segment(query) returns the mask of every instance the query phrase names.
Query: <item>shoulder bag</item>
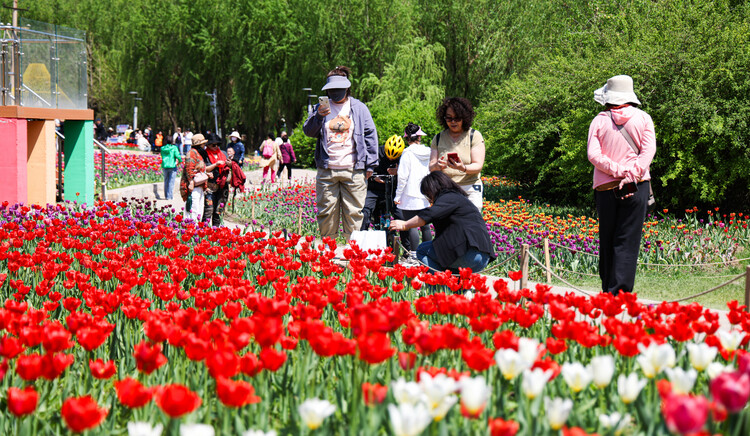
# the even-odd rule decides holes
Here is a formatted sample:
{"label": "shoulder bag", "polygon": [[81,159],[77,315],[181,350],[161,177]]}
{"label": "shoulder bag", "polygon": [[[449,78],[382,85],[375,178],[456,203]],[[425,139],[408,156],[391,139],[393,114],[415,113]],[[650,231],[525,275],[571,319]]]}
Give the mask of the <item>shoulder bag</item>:
{"label": "shoulder bag", "polygon": [[[636,153],[636,154],[640,154],[640,148],[636,144],[631,136],[624,127],[624,125],[620,125],[615,122],[610,111],[607,111],[607,115],[609,116],[613,123],[618,129],[618,130],[626,140],[631,147]],[[653,192],[652,185],[653,184],[649,183],[649,195],[647,203],[648,211],[653,210],[655,206],[655,198]]]}

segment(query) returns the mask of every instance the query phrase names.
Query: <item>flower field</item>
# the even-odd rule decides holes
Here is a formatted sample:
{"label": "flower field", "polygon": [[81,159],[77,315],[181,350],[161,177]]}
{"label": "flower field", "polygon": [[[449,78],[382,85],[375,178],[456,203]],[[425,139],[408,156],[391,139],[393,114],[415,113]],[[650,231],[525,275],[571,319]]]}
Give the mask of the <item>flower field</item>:
{"label": "flower field", "polygon": [[[4,204],[0,223],[0,285],[4,299],[0,313],[1,434],[65,434],[68,430],[93,434],[178,434],[180,425],[185,434],[371,434],[394,435],[447,434],[535,435],[540,434],[747,434],[750,429],[750,354],[746,353],[750,318],[741,306],[729,304],[728,325],[721,329],[719,315],[696,304],[641,305],[634,295],[585,297],[553,294],[546,286],[517,290],[516,282],[463,273],[458,277],[390,264],[393,255],[346,250],[347,266],[334,262],[333,240],[313,246],[313,237],[275,235],[193,225],[145,203],[101,203],[91,210],[62,205],[43,208]],[[447,292],[429,292],[432,285]]]}
{"label": "flower field", "polygon": [[[598,222],[596,217],[576,216],[569,213],[561,214],[549,205],[535,204],[520,197],[512,200],[485,201],[483,214],[500,262],[510,257],[509,268],[518,268],[522,244],[528,244],[536,258],[543,258],[543,240],[549,238],[551,266],[565,270],[593,274],[598,272]],[[750,231],[748,227],[748,216],[742,213],[719,214],[717,210],[707,211],[700,219],[698,209],[686,210],[685,218],[677,218],[665,210],[649,215],[645,224],[639,262],[657,265],[679,265],[726,264],[750,257]],[[287,187],[268,192],[257,192],[244,197],[237,197],[237,221],[267,228],[298,231],[300,208],[302,216],[301,225],[302,234],[315,234],[317,230],[314,185]],[[497,178],[484,179],[486,185],[515,186],[512,182]]]}
{"label": "flower field", "polygon": [[[114,189],[133,185],[162,182],[163,178],[161,167],[161,158],[159,154],[113,153],[105,154],[107,189]],[[99,183],[101,171],[101,152],[97,150],[94,157],[95,169],[95,179],[97,184]],[[177,169],[181,171],[182,165],[180,164]]]}

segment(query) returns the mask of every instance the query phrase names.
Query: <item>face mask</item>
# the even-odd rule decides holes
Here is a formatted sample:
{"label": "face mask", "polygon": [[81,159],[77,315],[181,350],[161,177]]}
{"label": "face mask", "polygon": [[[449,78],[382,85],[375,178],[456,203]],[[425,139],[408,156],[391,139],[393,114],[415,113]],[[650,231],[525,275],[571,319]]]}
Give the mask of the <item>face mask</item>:
{"label": "face mask", "polygon": [[331,90],[327,90],[327,95],[328,93],[329,98],[335,102],[338,102],[342,100],[346,97],[348,89],[329,89]]}

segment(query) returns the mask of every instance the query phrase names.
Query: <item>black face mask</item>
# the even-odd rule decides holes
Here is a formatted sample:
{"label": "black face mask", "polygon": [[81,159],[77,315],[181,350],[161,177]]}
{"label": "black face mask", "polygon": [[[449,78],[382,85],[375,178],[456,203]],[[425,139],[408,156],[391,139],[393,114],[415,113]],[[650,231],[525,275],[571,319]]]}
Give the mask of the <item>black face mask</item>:
{"label": "black face mask", "polygon": [[330,99],[335,102],[338,102],[342,100],[346,97],[348,89],[328,89],[327,93]]}

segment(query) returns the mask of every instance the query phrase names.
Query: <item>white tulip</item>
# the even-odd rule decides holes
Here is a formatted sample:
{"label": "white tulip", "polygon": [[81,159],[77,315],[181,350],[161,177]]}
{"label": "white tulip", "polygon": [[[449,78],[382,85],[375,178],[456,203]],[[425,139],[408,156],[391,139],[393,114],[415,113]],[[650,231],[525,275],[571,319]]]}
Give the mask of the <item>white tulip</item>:
{"label": "white tulip", "polygon": [[615,369],[615,365],[613,357],[609,355],[604,355],[592,358],[590,365],[591,370],[593,374],[593,384],[598,388],[603,388],[609,385],[614,374]]}
{"label": "white tulip", "polygon": [[163,429],[163,424],[158,424],[153,427],[150,423],[144,422],[128,422],[127,424],[128,436],[161,436]]}
{"label": "white tulip", "polygon": [[419,386],[416,382],[408,382],[403,378],[399,378],[399,379],[391,383],[392,391],[395,400],[400,404],[410,404],[414,405],[422,400],[423,394]]}
{"label": "white tulip", "polygon": [[407,403],[403,403],[396,406],[389,403],[388,408],[391,425],[396,436],[416,436],[421,434],[427,426],[431,423],[432,419],[426,405],[422,403],[413,404]]}
{"label": "white tulip", "polygon": [[651,343],[647,349],[642,344],[638,344],[638,348],[641,353],[636,359],[644,374],[648,378],[653,378],[662,371],[665,367],[674,367],[676,363],[676,356],[673,347],[667,343],[661,344]]}
{"label": "white tulip", "polygon": [[203,424],[180,424],[180,436],[215,436],[215,431],[213,427],[209,425]]}
{"label": "white tulip", "polygon": [[734,351],[738,348],[745,336],[745,333],[735,330],[728,331],[724,330],[718,330],[717,333],[718,338],[721,344],[724,349],[730,352]]}
{"label": "white tulip", "polygon": [[529,369],[535,363],[539,356],[540,350],[540,345],[538,340],[529,338],[519,338],[518,345],[518,352],[523,359],[527,364]]}
{"label": "white tulip", "polygon": [[455,395],[450,395],[442,398],[439,402],[428,404],[430,408],[429,412],[433,420],[437,422],[441,421],[445,417],[449,411],[458,401],[458,397]]}
{"label": "white tulip", "polygon": [[544,371],[540,368],[535,368],[532,370],[524,370],[521,386],[521,389],[528,399],[533,399],[540,395],[553,374],[553,372],[549,370]]}
{"label": "white tulip", "polygon": [[688,343],[687,346],[689,358],[692,366],[698,371],[704,371],[715,358],[718,352],[718,349],[705,343]]}
{"label": "white tulip", "polygon": [[545,408],[549,425],[555,431],[561,429],[567,420],[573,406],[572,400],[568,399],[557,398],[551,399],[545,396]]}
{"label": "white tulip", "polygon": [[561,374],[569,388],[575,393],[582,391],[590,384],[593,378],[593,375],[589,367],[584,367],[580,362],[569,363],[567,362],[562,365]]}
{"label": "white tulip", "polygon": [[323,420],[334,413],[336,409],[336,407],[328,401],[315,398],[308,399],[299,405],[298,411],[305,425],[312,430],[319,428],[322,424]]}
{"label": "white tulip", "polygon": [[271,430],[267,432],[263,432],[262,430],[250,430],[243,432],[241,436],[277,436],[277,432],[275,430]]}
{"label": "white tulip", "polygon": [[706,372],[710,379],[712,380],[717,377],[723,373],[730,372],[734,371],[734,368],[730,365],[724,365],[719,362],[712,362],[707,366]]}
{"label": "white tulip", "polygon": [[613,412],[612,414],[608,415],[605,414],[599,415],[599,420],[602,427],[606,430],[614,430],[614,434],[618,436],[623,433],[626,427],[630,424],[631,418],[629,414],[624,415],[624,416],[617,412]]}
{"label": "white tulip", "polygon": [[524,371],[530,368],[534,364],[529,362],[519,353],[512,349],[501,349],[496,352],[495,357],[496,362],[502,374],[506,380],[510,380],[516,377]]}
{"label": "white tulip", "polygon": [[468,290],[464,295],[464,297],[468,300],[472,300],[474,297],[474,293],[472,291]]}
{"label": "white tulip", "polygon": [[619,375],[617,382],[618,393],[624,404],[629,404],[635,401],[643,388],[647,385],[647,380],[639,378],[636,373],[630,373],[627,377],[623,374]]}
{"label": "white tulip", "polygon": [[487,384],[485,378],[481,376],[475,377],[462,377],[459,382],[461,396],[460,400],[462,409],[472,416],[478,416],[484,409],[490,397],[491,389]]}
{"label": "white tulip", "polygon": [[673,368],[666,368],[665,372],[672,386],[672,390],[676,393],[681,394],[688,394],[692,389],[697,378],[697,371],[692,368],[686,371],[679,367]]}

